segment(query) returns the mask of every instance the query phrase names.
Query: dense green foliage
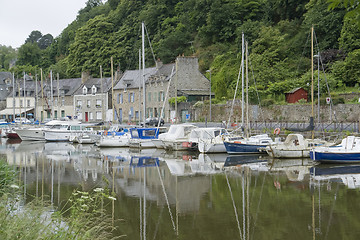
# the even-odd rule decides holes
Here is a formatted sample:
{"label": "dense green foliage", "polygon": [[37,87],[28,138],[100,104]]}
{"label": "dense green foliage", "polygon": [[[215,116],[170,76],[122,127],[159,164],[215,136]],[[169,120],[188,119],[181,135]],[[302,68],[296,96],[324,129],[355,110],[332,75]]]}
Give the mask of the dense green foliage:
{"label": "dense green foliage", "polygon": [[[51,69],[60,73],[60,77],[79,77],[82,71],[88,70],[94,76],[99,76],[99,67],[102,66],[107,76],[110,72],[110,57],[114,57],[114,64],[124,70],[137,68],[139,51],[141,47],[141,22],[145,23],[146,31],[152,46],[146,41],[146,62],[148,66],[154,65],[154,59],[160,59],[165,63],[173,62],[178,55],[195,55],[199,57],[200,71],[212,68],[212,87],[217,99],[231,98],[234,94],[241,61],[241,45],[243,32],[248,45],[249,59],[250,97],[253,102],[257,99],[256,92],[263,99],[276,97],[296,87],[309,88],[311,67],[310,48],[310,27],[315,26],[315,54],[320,53],[327,79],[332,79],[336,84],[332,83],[332,87],[353,86],[360,82],[360,63],[358,59],[360,46],[360,27],[353,22],[360,23],[360,13],[358,1],[322,0],[211,0],[110,0],[105,3],[99,0],[89,0],[84,8],[79,11],[77,18],[55,39],[34,30],[18,51],[17,67],[11,71],[20,72],[21,65],[42,67],[45,71]],[[3,49],[0,53],[2,68],[7,70],[10,53],[2,54]],[[323,75],[321,86],[328,84]],[[314,57],[314,69],[318,61]]]}

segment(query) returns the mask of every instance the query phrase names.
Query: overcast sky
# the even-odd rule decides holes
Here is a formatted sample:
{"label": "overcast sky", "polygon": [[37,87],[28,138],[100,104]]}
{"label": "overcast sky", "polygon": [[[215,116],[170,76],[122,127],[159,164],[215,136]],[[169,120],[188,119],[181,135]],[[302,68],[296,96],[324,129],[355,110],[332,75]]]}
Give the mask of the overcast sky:
{"label": "overcast sky", "polygon": [[60,35],[63,29],[67,27],[76,17],[79,10],[85,7],[86,0],[0,0],[0,45],[11,46],[16,49],[22,45],[33,30],[38,30],[44,35],[50,33],[54,38]]}

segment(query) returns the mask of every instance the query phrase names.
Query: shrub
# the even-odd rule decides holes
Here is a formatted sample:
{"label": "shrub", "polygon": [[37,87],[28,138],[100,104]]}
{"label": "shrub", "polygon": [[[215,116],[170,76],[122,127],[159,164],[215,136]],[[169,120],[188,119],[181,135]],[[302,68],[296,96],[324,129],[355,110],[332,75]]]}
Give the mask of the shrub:
{"label": "shrub", "polygon": [[275,102],[273,99],[263,99],[261,102],[261,106],[266,107],[273,105]]}

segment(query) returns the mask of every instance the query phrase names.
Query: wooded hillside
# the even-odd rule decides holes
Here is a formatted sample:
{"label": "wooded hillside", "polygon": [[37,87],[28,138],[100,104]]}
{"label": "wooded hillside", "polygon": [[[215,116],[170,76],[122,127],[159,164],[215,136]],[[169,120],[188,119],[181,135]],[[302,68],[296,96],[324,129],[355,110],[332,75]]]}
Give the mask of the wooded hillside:
{"label": "wooded hillside", "polygon": [[[207,69],[212,69],[212,88],[216,95],[217,100],[226,99],[233,96],[241,61],[241,36],[243,31],[249,47],[249,68],[251,100],[256,101],[259,93],[260,98],[276,98],[296,87],[303,87],[309,90],[311,61],[310,54],[310,27],[315,26],[315,54],[320,53],[326,77],[322,73],[320,87],[323,93],[327,91],[327,85],[332,89],[348,86],[353,87],[360,83],[360,38],[359,15],[349,6],[344,7],[343,3],[360,1],[330,1],[334,8],[329,11],[329,2],[325,0],[173,0],[109,0],[104,4],[99,0],[89,0],[85,8],[80,10],[76,19],[59,36],[54,39],[47,35],[39,36],[38,41],[28,41],[18,49],[17,66],[10,71],[20,72],[24,71],[36,73],[41,68],[60,73],[60,78],[79,77],[82,71],[89,71],[94,76],[99,76],[100,64],[105,71],[104,76],[110,76],[110,57],[114,57],[115,65],[122,70],[138,68],[139,50],[141,46],[141,21],[145,23],[148,37],[151,41],[152,51],[147,41],[146,46],[146,66],[154,66],[154,59],[159,59],[165,63],[173,62],[178,55],[196,55],[199,59],[201,71],[208,76]],[[0,59],[3,70],[8,70],[8,58]],[[5,51],[10,51],[0,45],[0,56]],[[317,57],[314,61],[317,70]]]}

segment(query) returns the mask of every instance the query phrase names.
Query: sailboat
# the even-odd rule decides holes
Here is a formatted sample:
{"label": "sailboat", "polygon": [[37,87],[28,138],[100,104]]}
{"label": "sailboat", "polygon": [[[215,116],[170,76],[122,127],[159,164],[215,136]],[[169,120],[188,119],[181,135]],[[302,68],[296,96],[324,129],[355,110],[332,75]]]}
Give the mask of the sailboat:
{"label": "sailboat", "polygon": [[[244,137],[234,137],[228,136],[224,141],[225,148],[227,153],[232,154],[257,153],[263,153],[261,149],[273,143],[273,140],[266,134],[262,134],[254,136],[249,137],[249,123],[248,114],[246,114],[247,118],[247,127],[245,128],[246,136]],[[242,128],[244,124],[244,56],[246,56],[246,92],[248,88],[248,53],[247,42],[246,45],[246,54],[244,48],[244,34],[242,34],[242,80],[243,78],[242,85]],[[247,93],[246,106],[248,112],[248,95]]]}
{"label": "sailboat", "polygon": [[308,158],[310,155],[310,150],[318,146],[328,146],[332,144],[320,139],[314,139],[314,107],[313,92],[314,86],[313,88],[314,83],[313,78],[314,78],[313,69],[313,41],[314,29],[312,26],[311,31],[311,56],[312,66],[311,64],[312,72],[311,98],[312,102],[312,114],[310,120],[310,125],[306,128],[301,130],[297,129],[291,129],[289,130],[302,131],[312,131],[312,139],[306,139],[300,134],[289,134],[283,143],[275,144],[270,145],[266,147],[266,151],[271,157],[276,158]]}

